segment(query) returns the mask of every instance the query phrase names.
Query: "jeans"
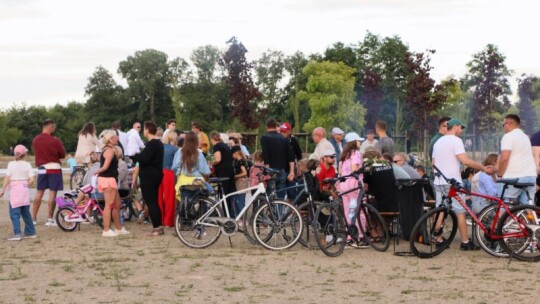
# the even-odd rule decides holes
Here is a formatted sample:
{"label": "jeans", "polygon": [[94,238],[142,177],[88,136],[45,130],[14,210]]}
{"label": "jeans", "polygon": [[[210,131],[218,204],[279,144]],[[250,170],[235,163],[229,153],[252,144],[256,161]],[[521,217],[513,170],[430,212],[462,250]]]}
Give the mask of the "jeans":
{"label": "jeans", "polygon": [[[518,199],[520,204],[526,205],[530,204],[534,205],[534,201],[536,189],[534,185],[527,188],[521,189],[510,186],[505,190],[504,197],[505,201],[508,199]],[[519,177],[519,183],[529,183],[536,184],[536,176],[527,176],[525,177]],[[503,184],[499,183],[498,186],[498,196],[502,193]],[[527,197],[527,193],[529,192],[530,202]]]}
{"label": "jeans", "polygon": [[15,208],[11,208],[11,204],[8,203],[9,208],[9,212],[13,227],[14,235],[21,235],[20,218],[22,217],[25,224],[24,233],[25,237],[26,236],[36,235],[36,232],[30,212],[30,206],[28,205]]}
{"label": "jeans", "polygon": [[294,201],[294,200],[299,193],[301,189],[301,187],[299,187],[289,188],[290,187],[296,186],[299,185],[298,181],[297,179],[293,179],[293,181],[288,181],[290,180],[286,179],[286,186],[288,188],[287,191],[287,198],[292,201]]}
{"label": "jeans", "polygon": [[233,210],[231,215],[232,217],[236,217],[243,209],[245,206],[245,202],[246,194],[244,193],[242,194],[240,194],[234,195],[234,210]]}
{"label": "jeans", "polygon": [[[275,179],[276,195],[279,199],[284,199],[286,192],[284,189],[286,188],[287,175],[284,169],[276,169],[280,172],[279,173]],[[268,192],[269,194],[274,189],[269,189]]]}

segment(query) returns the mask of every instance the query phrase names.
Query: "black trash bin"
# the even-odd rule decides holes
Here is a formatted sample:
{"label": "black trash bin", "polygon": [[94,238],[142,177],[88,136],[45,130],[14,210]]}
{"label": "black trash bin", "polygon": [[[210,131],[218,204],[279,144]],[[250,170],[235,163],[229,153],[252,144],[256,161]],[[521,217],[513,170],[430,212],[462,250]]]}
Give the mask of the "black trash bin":
{"label": "black trash bin", "polygon": [[402,236],[405,240],[409,240],[413,228],[416,223],[423,214],[424,197],[423,196],[423,186],[425,182],[429,183],[429,181],[422,179],[398,179],[397,183],[399,191],[400,201],[399,207],[400,217],[400,223]]}

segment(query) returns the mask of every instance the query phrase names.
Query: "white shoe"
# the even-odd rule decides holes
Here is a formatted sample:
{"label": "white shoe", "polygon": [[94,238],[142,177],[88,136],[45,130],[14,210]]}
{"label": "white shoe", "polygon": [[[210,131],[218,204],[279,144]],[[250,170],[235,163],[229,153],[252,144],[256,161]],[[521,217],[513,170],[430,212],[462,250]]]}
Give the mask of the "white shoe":
{"label": "white shoe", "polygon": [[131,233],[127,230],[126,229],[125,227],[121,227],[123,228],[119,230],[116,230],[116,234],[121,235],[126,235]]}
{"label": "white shoe", "polygon": [[22,239],[21,235],[14,235],[12,236],[7,238],[8,241],[20,241]]}
{"label": "white shoe", "polygon": [[472,220],[470,219],[466,219],[466,223],[468,226],[472,226]]}
{"label": "white shoe", "polygon": [[102,237],[115,237],[119,235],[114,231],[110,229],[111,230],[105,231],[102,232]]}
{"label": "white shoe", "polygon": [[33,239],[37,238],[37,235],[35,234],[31,235],[24,235],[23,234],[22,239]]}
{"label": "white shoe", "polygon": [[35,219],[33,222],[34,227],[35,226],[37,225],[37,221]]}
{"label": "white shoe", "polygon": [[47,219],[47,223],[46,221],[45,226],[49,227],[53,227],[57,226],[56,222],[52,219]]}

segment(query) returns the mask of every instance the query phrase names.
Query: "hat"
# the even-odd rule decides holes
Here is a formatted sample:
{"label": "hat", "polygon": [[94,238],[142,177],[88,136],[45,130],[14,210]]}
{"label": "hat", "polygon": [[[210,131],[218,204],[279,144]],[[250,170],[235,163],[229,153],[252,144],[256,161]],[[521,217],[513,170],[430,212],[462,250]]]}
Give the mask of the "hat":
{"label": "hat", "polygon": [[344,134],[344,131],[338,127],[334,127],[331,132],[333,136],[334,135],[339,134]]}
{"label": "hat", "polygon": [[353,132],[349,132],[344,138],[347,143],[349,142],[356,141],[361,141],[365,140],[364,138],[360,137],[357,133]]}
{"label": "hat", "polygon": [[18,156],[26,154],[28,151],[28,149],[23,145],[17,145],[14,149],[14,155]]}
{"label": "hat", "polygon": [[453,118],[449,120],[447,124],[448,129],[449,129],[457,125],[460,125],[462,129],[466,128],[466,126],[462,124],[460,120]]}
{"label": "hat", "polygon": [[230,150],[231,150],[231,154],[235,153],[236,152],[241,151],[241,147],[238,145],[234,145],[236,146],[232,146]]}
{"label": "hat", "polygon": [[335,150],[332,148],[327,148],[323,150],[322,149],[321,154],[323,156],[332,156],[336,154]]}
{"label": "hat", "polygon": [[292,129],[291,125],[287,122],[286,122],[280,125],[280,131],[288,131],[292,130]]}

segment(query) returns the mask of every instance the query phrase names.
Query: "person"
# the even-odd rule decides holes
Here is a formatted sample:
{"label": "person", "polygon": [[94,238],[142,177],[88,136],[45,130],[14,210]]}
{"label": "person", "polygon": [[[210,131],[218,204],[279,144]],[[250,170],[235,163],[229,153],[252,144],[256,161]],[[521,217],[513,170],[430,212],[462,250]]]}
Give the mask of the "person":
{"label": "person", "polygon": [[166,136],[162,139],[164,152],[163,159],[163,179],[159,187],[158,196],[158,204],[161,210],[162,216],[162,225],[168,227],[174,227],[175,214],[176,208],[176,203],[175,199],[176,195],[175,190],[175,174],[172,168],[172,166],[175,154],[178,150],[176,146],[176,132],[168,132]]}
{"label": "person", "polygon": [[[391,165],[396,180],[399,179],[411,179],[410,175],[401,167],[397,165]],[[389,153],[385,153],[381,155],[381,158],[385,160],[390,164],[394,164],[393,158]],[[377,151],[378,153],[377,149],[372,151]]]}
{"label": "person", "polygon": [[533,152],[533,156],[537,174],[540,178],[540,130],[532,135],[530,140]]}
{"label": "person", "polygon": [[141,149],[144,149],[145,147],[144,143],[140,137],[141,125],[139,122],[135,122],[133,125],[132,129],[127,132],[128,140],[126,151],[125,155],[130,157],[135,163],[137,157],[140,153]]}
{"label": "person", "polygon": [[280,125],[279,132],[288,140],[296,161],[300,161],[302,158],[302,150],[298,141],[297,138],[292,135],[292,126],[287,122],[285,122]]}
{"label": "person", "polygon": [[424,201],[430,200],[434,200],[435,196],[432,185],[429,181],[429,178],[424,167],[425,166],[419,165],[417,167],[416,165],[416,170],[420,177],[422,179],[425,181],[423,185],[424,199]]}
{"label": "person", "polygon": [[68,153],[66,156],[66,162],[70,169],[71,174],[72,173],[77,165],[78,165],[77,162],[73,156],[73,154],[72,153]]}
{"label": "person", "polygon": [[175,132],[176,128],[176,120],[174,119],[168,119],[166,123],[166,128],[164,131],[162,138],[162,142],[166,141],[167,135],[171,132],[177,133]]}
{"label": "person", "polygon": [[191,131],[195,133],[198,136],[199,140],[199,147],[202,151],[205,156],[208,154],[210,147],[210,142],[208,136],[205,132],[203,132],[202,124],[198,122],[192,122],[191,127]]}
{"label": "person", "polygon": [[360,153],[363,154],[367,151],[368,148],[375,147],[377,140],[373,137],[375,136],[375,132],[371,129],[366,132],[367,139],[364,141],[363,142],[360,148]]}
{"label": "person", "polygon": [[[279,173],[276,179],[275,184],[277,197],[281,199],[285,198],[285,191],[280,191],[286,187],[286,180],[293,181],[295,175],[294,168],[294,157],[288,141],[281,135],[277,131],[279,125],[274,118],[268,118],[265,123],[267,132],[261,137],[260,141],[264,160],[264,164],[279,171]],[[294,199],[292,196],[288,199]],[[270,193],[273,189],[269,189]]]}
{"label": "person", "polygon": [[250,154],[247,148],[242,142],[243,136],[239,133],[236,132],[232,134],[238,141],[239,142],[238,144],[241,148],[241,149],[244,154],[248,159],[250,158]]}
{"label": "person", "polygon": [[[351,132],[346,135],[344,139],[346,143],[344,147],[338,172],[342,176],[349,175],[358,170],[362,167],[363,161],[362,156],[359,151],[361,143],[361,138],[356,132]],[[359,191],[357,190],[343,196],[343,206],[348,225],[350,225],[356,211],[358,200]],[[358,187],[359,180],[354,177],[348,177],[344,182],[339,184],[339,191],[344,192]],[[365,240],[361,240],[360,243],[349,242],[349,245],[356,247],[365,247],[368,245]],[[359,232],[360,231],[357,223],[352,223],[357,226]],[[362,180],[362,175],[360,175],[360,180]],[[365,222],[365,218],[360,220]]]}
{"label": "person", "polygon": [[[31,165],[25,158],[29,150],[24,145],[17,145],[14,149],[14,160],[8,163],[7,170],[4,180],[3,186],[0,192],[0,198],[4,195],[5,191],[9,186],[9,213],[13,228],[13,235],[6,240],[11,241],[18,241],[24,238],[37,238],[36,230],[30,212],[30,194],[29,187],[33,184],[35,175]],[[21,234],[20,219],[22,217],[25,226],[24,230],[24,234]]]}
{"label": "person", "polygon": [[[339,164],[341,156],[341,154],[346,143],[344,137],[343,139],[344,133],[344,131],[338,127],[334,127],[331,132],[332,136],[329,140],[333,147],[334,147],[336,158],[335,167],[339,169]],[[363,140],[365,139],[360,139]]]}
{"label": "person", "polygon": [[[102,237],[112,237],[130,233],[125,228],[121,226],[120,217],[121,202],[118,191],[118,178],[119,174],[118,167],[118,160],[115,148],[119,140],[115,130],[108,130],[103,133],[102,139],[104,146],[100,158],[100,169],[96,171],[98,191],[104,194],[105,204],[103,211],[103,228]],[[114,222],[115,230],[110,229],[111,223],[111,217]]]}
{"label": "person", "polygon": [[[487,174],[484,172],[480,172],[478,179],[478,186],[477,192],[481,194],[492,196],[498,196],[498,191],[496,183],[496,174]],[[474,201],[472,203],[472,210],[477,214],[490,203],[488,200],[480,197],[474,197]],[[483,163],[484,166],[496,166],[498,161],[498,154],[489,154],[486,158]]]}
{"label": "person", "polygon": [[228,143],[228,147],[231,148],[234,146],[240,146],[240,142],[239,141],[236,137],[230,136],[229,135]]}
{"label": "person", "polygon": [[375,125],[375,131],[379,138],[379,139],[375,145],[378,151],[382,154],[388,153],[389,154],[393,157],[394,153],[394,143],[392,139],[387,135],[387,125],[386,121],[378,120]]}
{"label": "person", "polygon": [[123,152],[120,146],[116,145],[115,147],[115,156],[118,160],[118,191],[120,199],[128,197],[130,193],[129,193],[131,186],[129,182],[130,177],[129,175],[129,171],[127,163],[123,159]]}
{"label": "person", "polygon": [[[259,184],[259,180],[264,183],[264,184],[266,188],[266,182],[270,177],[266,175],[264,175],[258,176],[258,174],[262,172],[262,169],[255,166],[262,166],[264,165],[264,161],[262,151],[258,150],[253,153],[252,157],[253,157],[254,166],[251,166],[249,174],[250,187],[256,186]],[[254,190],[253,193],[255,192]]]}
{"label": "person", "polygon": [[123,149],[123,154],[126,155],[128,142],[128,137],[127,133],[126,133],[121,130],[121,125],[119,120],[115,121],[111,124],[111,129],[115,130],[119,138],[119,142],[118,146]]}
{"label": "person", "polygon": [[[489,174],[493,174],[493,167],[487,167],[470,159],[466,154],[463,142],[459,137],[462,133],[465,126],[457,119],[450,119],[447,123],[447,133],[436,141],[433,148],[432,163],[449,179],[453,178],[462,183],[460,171],[460,163],[485,172]],[[453,210],[456,214],[458,221],[458,228],[461,238],[460,250],[467,251],[481,249],[469,240],[468,231],[466,221],[466,211],[457,201],[453,200],[452,205]],[[448,193],[450,186],[443,177],[436,177],[434,181],[436,200],[436,207],[442,203],[442,198]],[[442,237],[439,236],[431,240],[437,244],[443,242]]]}
{"label": "person", "polygon": [[[217,177],[223,177],[230,178],[226,181],[222,182],[223,192],[224,190],[225,195],[235,191],[234,184],[234,170],[232,164],[232,156],[230,148],[223,142],[219,133],[214,131],[210,135],[210,140],[213,147],[213,160],[211,164],[214,168],[214,172]],[[231,197],[227,198],[228,210],[234,210],[233,201]]]}
{"label": "person", "polygon": [[34,201],[34,205],[32,209],[32,214],[34,225],[37,223],[37,216],[45,190],[49,189],[48,208],[48,215],[45,227],[57,226],[53,218],[56,205],[55,201],[57,192],[63,190],[63,179],[61,165],[61,159],[65,158],[65,150],[61,141],[52,135],[56,129],[56,123],[50,119],[46,119],[42,125],[42,133],[36,136],[33,140],[32,145],[35,156],[35,164],[38,169],[37,186],[37,192]]}
{"label": "person", "polygon": [[138,223],[141,224],[144,222],[145,224],[149,223],[147,220],[149,212],[148,209],[148,205],[144,203],[144,209],[142,202],[143,201],[142,192],[140,189],[140,181],[139,177],[140,167],[138,162],[136,162],[134,168],[133,166],[132,179],[131,177],[132,183],[131,188],[135,193],[133,203],[135,207],[138,214]]}
{"label": "person", "polygon": [[[100,153],[96,152],[91,152],[89,156],[88,170],[87,170],[82,182],[82,185],[91,185],[92,183],[92,178],[100,167]],[[87,198],[85,193],[81,190],[78,194],[77,198],[75,200],[75,204],[78,205],[85,203]],[[91,209],[90,212],[88,213],[91,213]]]}
{"label": "person", "polygon": [[[248,181],[249,170],[248,159],[241,150],[240,145],[231,147],[231,152],[233,160],[234,177],[235,187],[237,191],[245,189],[249,187],[249,179]],[[246,193],[242,193],[234,195],[234,208],[232,214],[235,217],[242,211],[245,206]]]}
{"label": "person", "polygon": [[80,164],[85,164],[89,162],[89,157],[90,152],[98,151],[102,149],[103,147],[102,143],[98,139],[96,135],[96,128],[94,122],[87,122],[79,132],[77,146],[75,154],[75,160]]}
{"label": "person", "polygon": [[333,178],[337,176],[336,170],[334,166],[336,159],[335,151],[331,149],[328,149],[322,152],[323,156],[316,171],[316,178],[318,179],[319,183],[318,183],[321,191],[325,191],[330,189],[332,185],[325,185],[322,180],[329,178]]}
{"label": "person", "polygon": [[[499,166],[497,176],[505,179],[514,178],[518,178],[520,183],[531,183],[534,185],[526,188],[516,188],[512,186],[508,187],[504,194],[504,200],[518,199],[521,204],[534,204],[533,200],[536,192],[534,184],[536,183],[537,172],[534,163],[534,159],[533,152],[530,140],[520,127],[520,119],[518,115],[514,114],[509,114],[504,117],[503,128],[505,133],[501,140],[501,152],[499,158]],[[502,184],[499,184],[499,192],[502,192]],[[531,200],[529,203],[526,192],[530,195]]]}
{"label": "person", "polygon": [[408,174],[410,179],[419,179],[421,178],[417,171],[412,167],[408,164],[406,155],[401,153],[398,153],[394,155],[393,159],[393,163],[400,167]]}
{"label": "person", "polygon": [[139,170],[140,186],[143,198],[148,208],[153,230],[146,235],[149,236],[157,236],[165,234],[162,225],[162,214],[158,204],[158,190],[163,178],[163,164],[164,150],[163,145],[160,139],[157,135],[157,125],[152,121],[146,121],[144,124],[143,134],[148,141],[146,145],[138,159],[139,163]]}
{"label": "person", "polygon": [[[461,173],[461,175],[463,182],[463,188],[470,192],[472,189],[472,178],[475,174],[476,173],[474,169],[470,167],[466,167]],[[465,201],[468,207],[471,208],[473,203],[472,200],[473,197],[469,195],[465,195]],[[472,221],[470,224],[472,225]]]}
{"label": "person", "polygon": [[448,130],[447,125],[448,121],[452,118],[451,117],[445,116],[438,120],[438,133],[434,135],[430,141],[429,148],[429,152],[428,150],[430,160],[432,159],[433,151],[433,147],[437,140],[438,140],[447,133]]}
{"label": "person", "polygon": [[328,149],[332,149],[335,151],[334,147],[332,145],[326,138],[326,133],[325,129],[321,127],[316,127],[312,132],[312,138],[316,146],[314,153],[310,155],[310,158],[316,159],[320,161],[322,159],[323,155],[322,156],[322,151],[327,151]]}
{"label": "person", "polygon": [[[209,176],[211,172],[207,162],[199,147],[198,136],[193,132],[187,132],[181,142],[182,144],[181,148],[176,150],[171,168],[180,181],[182,175],[188,177],[200,177]],[[191,183],[192,181],[187,182]]]}

